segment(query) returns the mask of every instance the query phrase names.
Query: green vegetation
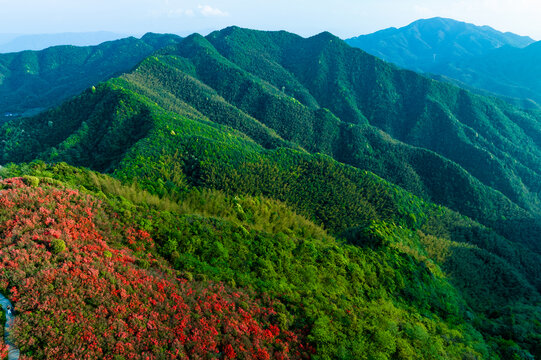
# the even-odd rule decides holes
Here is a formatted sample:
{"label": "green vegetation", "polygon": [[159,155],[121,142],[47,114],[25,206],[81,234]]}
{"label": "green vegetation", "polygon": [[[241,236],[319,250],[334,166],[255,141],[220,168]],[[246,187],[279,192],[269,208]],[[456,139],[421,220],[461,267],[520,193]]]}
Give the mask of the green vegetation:
{"label": "green vegetation", "polygon": [[[536,117],[505,104],[397,69],[351,47],[327,33],[307,39],[283,32],[257,32],[232,27],[205,37],[193,35],[146,58],[131,72],[90,88],[58,107],[34,117],[14,120],[0,127],[1,178],[20,177],[30,189],[74,188],[104,203],[104,215],[96,219],[112,245],[133,251],[139,269],[152,269],[148,256],[167,260],[176,275],[186,280],[221,282],[232,288],[269,297],[275,302],[273,322],[300,336],[306,353],[316,359],[529,359],[541,356],[541,252],[538,245],[541,166]],[[155,247],[145,245],[119,229],[128,224],[152,237]],[[70,243],[51,242],[50,247],[57,256],[73,256]],[[100,252],[99,260],[115,258],[113,250]]]}
{"label": "green vegetation", "polygon": [[[323,230],[274,200],[258,197],[230,197],[218,192],[193,189],[186,195],[179,212],[162,211],[143,203],[138,206],[113,193],[98,192],[111,208],[107,212],[119,214],[123,223],[136,224],[150,233],[157,243],[157,251],[164,256],[187,278],[193,277],[224,281],[232,285],[267,293],[279,300],[284,305],[277,315],[282,327],[306,331],[308,341],[316,347],[317,358],[387,357],[410,358],[421,349],[427,356],[460,359],[465,356],[486,357],[493,352],[473,326],[464,322],[465,304],[435,264],[422,261],[390,244],[416,236],[413,232],[381,223],[373,223],[372,227],[388,242],[386,246],[362,247],[340,244]],[[37,164],[30,167],[9,167],[2,173],[7,177],[23,171],[42,178],[42,183],[52,183],[49,177],[74,182],[97,186],[95,179],[100,177],[105,188],[105,177],[62,165],[50,168]],[[137,250],[139,243],[129,245]],[[122,188],[123,194],[131,191],[126,188]],[[141,191],[132,187],[131,193]]]}
{"label": "green vegetation", "polygon": [[144,58],[158,49],[181,40],[177,35],[162,35],[149,33],[140,39],[129,38],[108,42],[95,46],[76,47],[72,46],[58,46],[39,51],[27,51],[15,53],[0,54],[0,123],[5,113],[24,114],[31,114],[58,104],[70,97],[75,95],[87,88],[120,73],[128,71]]}
{"label": "green vegetation", "polygon": [[55,239],[51,241],[51,248],[53,252],[53,253],[57,254],[62,252],[66,250],[66,246],[65,242],[61,239]]}
{"label": "green vegetation", "polygon": [[[86,166],[102,171],[113,171],[125,152],[134,145],[140,154],[157,142],[171,144],[164,152],[172,157],[176,147],[185,137],[175,135],[174,123],[179,119],[226,125],[241,132],[265,148],[287,147],[326,154],[341,162],[370,171],[426,199],[449,207],[497,230],[501,234],[534,247],[541,225],[532,217],[540,213],[540,151],[537,139],[541,133],[536,119],[531,115],[494,100],[473,95],[457,88],[426,79],[407,71],[400,71],[348,46],[328,33],[307,39],[283,32],[273,33],[251,31],[232,27],[205,37],[194,35],[146,59],[132,72],[86,92],[57,109],[36,117],[5,125],[1,133],[5,141],[0,147],[3,161],[30,161],[36,157]],[[392,139],[378,127],[395,137],[416,146],[410,146]],[[153,157],[162,155],[162,149],[155,149]],[[49,126],[59,121],[63,126]]]}
{"label": "green vegetation", "polygon": [[449,19],[433,18],[434,19],[419,20],[402,28],[392,28],[345,40],[349,45],[359,48],[373,55],[404,68],[425,73],[437,79],[457,84],[477,92],[492,96],[496,95],[509,102],[525,108],[539,109],[541,102],[541,86],[537,80],[540,74],[541,44],[528,37],[524,37],[509,33],[503,33],[486,26],[477,26]]}
{"label": "green vegetation", "polygon": [[[322,358],[349,358],[378,353],[385,358],[397,352],[404,358],[412,358],[414,350],[423,349],[437,357],[451,358],[469,355],[482,358],[504,354],[506,350],[498,346],[500,332],[492,333],[486,329],[512,328],[506,315],[528,310],[530,315],[539,312],[527,304],[540,296],[530,283],[539,282],[537,268],[541,262],[537,256],[511,244],[489,230],[455,213],[427,203],[369,174],[335,164],[332,172],[344,176],[348,169],[365,178],[358,187],[351,183],[345,197],[354,196],[363,204],[354,211],[350,208],[338,209],[335,217],[326,215],[317,204],[319,195],[334,201],[329,193],[322,192],[328,184],[334,184],[340,176],[330,179],[327,172],[314,172],[323,168],[320,158],[317,165],[299,176],[299,183],[305,177],[305,185],[313,184],[305,198],[316,197],[312,203],[296,203],[293,207],[319,221],[327,218],[335,233],[342,233],[340,241],[279,202],[258,195],[254,197],[228,195],[214,190],[186,187],[177,205],[166,199],[161,200],[134,185],[127,187],[106,176],[60,164],[50,168],[41,163],[3,168],[2,176],[29,175],[41,178],[41,183],[55,183],[61,180],[97,195],[108,202],[125,223],[136,224],[150,233],[157,243],[159,252],[187,277],[202,277],[268,293],[286,304],[281,321],[295,329],[309,329],[308,338]],[[537,329],[511,333],[510,341],[535,350]],[[480,252],[479,258],[496,260],[484,273],[462,261],[470,250]],[[433,251],[435,247],[446,247],[449,241],[447,236],[466,251],[449,253]],[[512,248],[516,255],[481,250],[495,245]],[[282,191],[288,201],[300,189],[294,187],[289,191]],[[494,287],[486,289],[485,273],[497,277],[489,282]],[[470,309],[478,304],[491,301],[489,307]],[[350,223],[355,217],[357,226],[343,233]],[[450,277],[448,281],[437,264],[441,264]],[[355,214],[342,221],[335,220],[351,212]],[[439,336],[456,339],[450,343],[441,340]],[[419,341],[417,331],[421,331],[425,340]],[[497,286],[505,277],[505,286]],[[526,263],[531,272],[522,270]],[[372,341],[381,336],[381,343]],[[462,231],[452,228],[456,224]],[[501,316],[494,314],[501,309]],[[381,347],[391,341],[389,347]]]}
{"label": "green vegetation", "polygon": [[[349,45],[360,48],[367,52],[380,58],[406,68],[421,72],[434,72],[433,70],[444,63],[455,63],[463,59],[479,56],[501,47],[516,48],[523,48],[535,42],[530,37],[517,35],[509,32],[504,33],[487,26],[479,26],[446,18],[435,17],[435,18],[417,20],[406,26],[399,28],[391,28],[373,33],[352,38],[345,40]],[[383,47],[383,43],[388,46]]]}

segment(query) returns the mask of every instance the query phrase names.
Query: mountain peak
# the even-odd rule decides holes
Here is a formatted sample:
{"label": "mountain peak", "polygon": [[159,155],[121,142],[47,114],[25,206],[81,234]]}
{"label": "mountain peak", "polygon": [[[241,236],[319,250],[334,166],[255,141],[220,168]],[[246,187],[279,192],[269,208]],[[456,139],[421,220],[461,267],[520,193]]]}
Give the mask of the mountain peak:
{"label": "mountain peak", "polygon": [[331,40],[342,40],[333,34],[327,31],[325,31],[314,36],[312,37],[316,39]]}
{"label": "mountain peak", "polygon": [[431,18],[427,18],[419,19],[410,23],[407,27],[416,25],[421,24],[445,24],[449,25],[466,24],[465,22],[449,18],[441,17],[433,17]]}
{"label": "mountain peak", "polygon": [[358,47],[371,54],[398,65],[402,67],[422,72],[432,72],[439,61],[452,62],[464,56],[478,56],[506,45],[519,48],[526,47],[535,41],[531,38],[510,33],[504,33],[487,26],[480,26],[448,18],[437,17],[426,19],[420,19],[400,28],[392,28],[346,40],[351,46]]}

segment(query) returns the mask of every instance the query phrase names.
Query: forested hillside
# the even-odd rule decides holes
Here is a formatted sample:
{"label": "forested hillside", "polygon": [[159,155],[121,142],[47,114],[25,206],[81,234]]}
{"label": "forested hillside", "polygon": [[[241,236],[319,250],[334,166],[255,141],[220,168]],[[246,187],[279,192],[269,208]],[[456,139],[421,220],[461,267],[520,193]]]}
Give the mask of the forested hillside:
{"label": "forested hillside", "polygon": [[[450,207],[487,225],[499,227],[506,221],[520,225],[520,232],[508,232],[506,226],[499,230],[506,235],[535,241],[537,228],[529,213],[538,215],[540,211],[539,195],[541,184],[541,128],[536,117],[501,102],[471,94],[458,88],[430,80],[408,71],[398,70],[358,50],[353,49],[328,33],[307,39],[286,33],[269,33],[233,28],[204,37],[196,35],[143,61],[133,72],[110,82],[108,88],[121,88],[145,97],[162,108],[181,114],[196,112],[214,122],[235,128],[266,148],[286,146],[329,155],[341,162],[371,171],[417,195]],[[130,96],[126,91],[105,91],[91,92],[35,119],[22,120],[19,132],[10,125],[5,127],[4,161],[29,161],[45,151],[61,151],[65,148],[70,153],[57,158],[102,170],[112,170],[115,165],[97,155],[103,149],[106,157],[118,157],[127,146],[142,137],[152,126],[140,112],[150,112],[149,107],[124,108],[122,100],[117,110],[114,98]],[[123,121],[113,124],[118,112],[127,114],[132,124]],[[116,136],[118,126],[126,126],[127,136]],[[105,129],[109,123],[113,126],[110,136],[98,129]],[[78,140],[87,136],[90,144]],[[60,117],[63,126],[54,125]]]}
{"label": "forested hillside", "polygon": [[487,26],[478,26],[450,19],[435,18],[419,20],[399,29],[391,28],[345,40],[348,44],[362,49],[380,58],[404,68],[428,74],[434,74],[436,78],[455,83],[478,92],[499,96],[510,102],[525,108],[533,108],[538,110],[541,103],[541,89],[538,81],[540,70],[540,45],[530,38],[497,31]]}
{"label": "forested hillside", "polygon": [[505,47],[523,48],[535,42],[530,37],[517,35],[509,32],[505,33],[496,30],[488,26],[478,26],[468,23],[451,19],[435,17],[437,18],[422,19],[400,28],[390,28],[348,39],[345,41],[352,46],[360,48],[380,58],[406,68],[421,72],[434,72],[438,67],[447,62],[452,63],[468,58],[483,55],[492,50]]}
{"label": "forested hillside", "polygon": [[14,53],[0,54],[0,122],[12,116],[17,116],[27,113],[34,113],[58,104],[70,97],[79,93],[87,87],[129,70],[144,58],[158,49],[181,40],[177,35],[165,35],[149,33],[140,39],[129,38],[108,42],[95,46],[80,47],[70,46],[58,46],[39,51],[26,51]]}
{"label": "forested hillside", "polygon": [[[98,338],[90,358],[127,354],[166,359],[176,352],[202,358],[428,359],[528,359],[541,357],[541,254],[540,247],[541,127],[539,117],[503,103],[393,67],[325,32],[307,39],[285,32],[263,32],[231,27],[204,37],[196,34],[148,56],[128,73],[89,88],[60,106],[36,116],[9,121],[0,128],[1,188],[0,232],[7,246],[39,252],[48,249],[52,270],[68,262],[75,269],[86,265],[79,239],[89,240],[93,268],[104,277],[99,289],[133,292],[134,284],[115,280],[126,269],[115,263],[118,251],[124,251],[132,273],[163,279],[171,293],[160,294],[164,308],[157,312],[163,325],[139,323],[151,301],[143,295],[137,299],[141,313],[121,312],[118,318],[141,329],[112,325],[125,341],[117,348],[109,337]],[[20,318],[15,330],[21,351],[36,359],[47,358],[53,351],[74,352],[73,340],[90,329],[73,326],[69,339],[45,347],[48,331],[33,336],[31,329],[47,326],[47,301],[30,303],[37,295],[27,279],[41,269],[34,264],[13,276],[5,269],[2,292],[14,297]],[[106,306],[105,291],[91,296],[83,292],[80,296],[85,305],[81,320]],[[171,336],[169,327],[179,320],[169,298],[183,297],[189,318]],[[218,321],[223,318],[244,319],[248,316],[254,329],[247,332],[240,322],[237,330]],[[48,200],[67,196],[76,210],[66,213]],[[205,353],[199,346],[200,322],[191,322],[192,317],[208,325]],[[88,326],[105,330],[116,318],[95,318]],[[80,222],[92,236],[73,235],[67,227]],[[21,266],[27,250],[16,250],[21,256],[6,263],[9,269]],[[203,305],[192,296],[208,296],[223,305]],[[150,329],[149,343],[132,344]],[[93,223],[83,222],[79,206],[90,215]],[[74,303],[67,303],[57,311],[74,312]],[[22,215],[35,219],[26,224],[17,223]]]}
{"label": "forested hillside", "polygon": [[539,110],[541,102],[541,84],[537,80],[541,74],[541,42],[536,42],[524,48],[505,47],[491,51],[481,56],[464,58],[442,66],[436,73],[443,74],[450,79],[477,89],[482,89],[507,98],[523,107]]}

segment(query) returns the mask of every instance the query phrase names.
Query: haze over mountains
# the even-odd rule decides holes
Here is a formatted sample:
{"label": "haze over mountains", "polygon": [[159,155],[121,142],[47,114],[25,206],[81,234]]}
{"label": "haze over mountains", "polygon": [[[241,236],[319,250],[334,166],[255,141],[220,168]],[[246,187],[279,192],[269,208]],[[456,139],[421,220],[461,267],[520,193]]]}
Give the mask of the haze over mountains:
{"label": "haze over mountains", "polygon": [[389,62],[395,63],[401,67],[423,72],[431,72],[445,62],[454,62],[461,59],[483,55],[492,50],[506,46],[522,48],[532,44],[534,40],[526,36],[521,36],[511,33],[502,33],[488,26],[479,26],[445,18],[432,18],[419,20],[401,28],[389,28],[370,34],[348,39],[345,41],[351,45],[362,49]]}
{"label": "haze over mountains", "polygon": [[97,45],[107,41],[117,40],[128,36],[111,32],[101,31],[100,32],[70,33],[44,34],[29,34],[25,35],[13,34],[0,34],[0,53],[20,52],[26,50],[42,50],[49,47],[61,45],[84,46],[88,46]]}
{"label": "haze over mountains", "polygon": [[539,51],[540,46],[531,38],[510,33],[503,33],[486,26],[477,26],[450,19],[434,18],[423,20],[419,20],[405,27],[385,29],[372,34],[362,35],[345,41],[351,45],[362,49],[389,62],[404,68],[429,74],[441,75],[440,79],[453,82],[460,85],[489,94],[495,94],[519,106],[538,108],[541,100],[541,90],[538,79],[541,74],[538,65],[541,58]]}
{"label": "haze over mountains", "polygon": [[[57,47],[38,52],[0,55],[2,110],[24,112],[41,107],[50,109],[30,117],[9,118],[0,128],[1,192],[0,233],[9,258],[0,277],[0,291],[16,298],[19,317],[15,332],[22,353],[40,359],[66,353],[93,358],[120,356],[193,356],[226,358],[403,359],[526,359],[541,358],[541,247],[541,116],[492,97],[487,97],[399,68],[353,47],[327,32],[308,38],[285,32],[268,32],[231,27],[203,36],[194,34],[184,39],[175,36],[150,34],[85,48]],[[475,56],[505,44],[526,47],[533,40],[461,24],[461,33],[440,48],[442,56]],[[54,285],[48,287],[48,273],[33,281],[41,272],[37,258],[46,257]],[[429,62],[430,43],[417,36],[419,58]],[[64,292],[78,295],[77,304],[57,300]],[[440,19],[436,26],[452,33],[455,23]],[[48,341],[57,330],[66,334],[64,339]],[[92,347],[79,346],[81,337],[90,339]]]}
{"label": "haze over mountains", "polygon": [[467,84],[470,88],[483,89],[508,99],[522,107],[539,109],[541,102],[541,83],[538,78],[541,74],[541,42],[536,42],[524,48],[507,47],[487,52],[485,55],[473,58],[458,59],[455,63],[450,63],[437,72],[445,75],[449,79],[456,80],[458,84]]}

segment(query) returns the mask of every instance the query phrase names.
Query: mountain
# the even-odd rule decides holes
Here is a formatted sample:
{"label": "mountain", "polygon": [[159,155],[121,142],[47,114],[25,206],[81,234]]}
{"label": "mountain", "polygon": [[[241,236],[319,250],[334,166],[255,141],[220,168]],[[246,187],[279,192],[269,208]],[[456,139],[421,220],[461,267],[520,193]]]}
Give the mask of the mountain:
{"label": "mountain", "polygon": [[[296,143],[310,152],[322,152],[352,166],[363,166],[419,195],[450,206],[452,200],[445,199],[446,190],[440,187],[447,182],[429,180],[437,175],[426,171],[425,158],[434,158],[436,173],[448,168],[452,172],[463,173],[462,169],[450,163],[442,166],[440,158],[428,152],[385,139],[380,130],[405,143],[434,151],[459,164],[486,186],[495,188],[528,210],[538,213],[539,171],[539,123],[528,114],[499,102],[472,95],[457,88],[425,79],[410,72],[397,70],[372,57],[350,48],[332,35],[324,34],[308,39],[280,33],[253,33],[231,28],[222,32],[209,35],[206,39],[195,36],[183,41],[170,55],[191,59],[192,65],[184,67],[184,61],[176,66],[216,90],[218,95],[277,132],[284,140]],[[171,68],[149,60],[143,63],[138,71],[128,76],[132,83],[152,83],[155,90],[161,83],[152,75],[159,71],[165,74]],[[204,104],[195,103],[188,86],[172,88],[166,83],[158,88],[161,93],[172,93],[211,118],[216,118],[215,113],[209,113]],[[466,210],[467,203],[478,196],[469,196],[451,207],[474,217],[474,210]],[[375,155],[381,150],[395,147],[396,158]],[[170,84],[179,84],[179,74],[172,68]],[[466,175],[456,175],[472,188],[478,187]],[[261,136],[234,125],[257,140]],[[207,70],[215,67],[223,69],[219,76]],[[480,196],[478,202],[486,202],[487,196]],[[261,84],[253,75],[263,79]],[[265,86],[265,82],[271,83],[274,87]]]}
{"label": "mountain", "polygon": [[418,20],[402,28],[391,28],[345,40],[349,45],[360,48],[369,53],[401,67],[417,71],[430,73],[442,63],[455,61],[473,56],[477,56],[485,54],[491,50],[506,46],[521,48],[528,46],[535,41],[531,38],[510,33],[502,33],[488,26],[479,26],[445,18],[431,18]]}
{"label": "mountain", "polygon": [[[102,269],[96,255],[73,257],[68,247],[80,248],[76,241],[98,237],[70,236],[67,227],[82,223],[80,210],[46,219],[53,207],[34,192],[62,198],[73,191],[73,207],[98,208],[93,226],[109,248],[130,250],[130,265],[168,281],[165,287],[177,292],[178,286],[167,274],[212,290],[217,282],[247,300],[229,308],[231,313],[217,319],[234,318],[251,308],[257,324],[242,349],[238,343],[229,343],[238,356],[257,357],[250,351],[285,352],[283,358],[343,359],[360,358],[530,359],[541,356],[541,297],[540,204],[540,121],[535,113],[397,68],[350,46],[327,32],[307,39],[285,32],[266,32],[230,27],[203,37],[196,34],[157,50],[128,72],[86,90],[57,107],[32,117],[9,120],[0,128],[0,176],[5,178],[1,191],[0,230],[15,248],[54,252],[53,238],[60,232],[58,267],[68,258],[72,267],[82,267],[88,256]],[[47,329],[51,317],[62,318],[46,301],[35,303],[24,301],[15,304],[20,315],[19,348],[45,358],[46,351],[72,352],[88,328],[71,327],[69,340],[48,344],[49,333],[30,329]],[[198,334],[197,327],[175,333],[178,338],[144,350],[128,348],[145,332],[117,323],[127,354],[162,354],[184,345],[184,336]],[[29,270],[4,279],[2,292],[14,297],[36,298],[31,286],[23,286],[40,268],[28,265]],[[227,326],[205,328],[204,334],[225,334],[207,342],[217,357],[228,358]],[[148,312],[128,313],[93,320],[92,326],[102,330],[117,318],[140,327]],[[103,271],[104,287],[132,293],[135,285],[116,280],[120,267]],[[159,309],[161,325],[150,339],[158,339],[175,317],[174,308]],[[101,310],[106,302],[99,296],[84,295],[85,315]],[[185,313],[197,320],[202,315],[189,297]],[[96,347],[112,353],[109,337],[98,337]],[[268,319],[250,304],[272,304]],[[43,224],[41,229],[19,221],[23,215]],[[62,293],[64,282],[41,290]],[[208,315],[200,324],[211,322],[215,306],[209,304]],[[65,304],[57,312],[75,311],[75,305]],[[169,297],[160,295],[167,307]]]}
{"label": "mountain", "polygon": [[419,20],[403,28],[392,28],[346,40],[348,44],[362,49],[389,62],[396,64],[401,67],[428,74],[439,80],[448,81],[477,92],[492,96],[496,95],[509,102],[525,108],[539,109],[541,102],[541,88],[536,80],[540,72],[538,64],[541,57],[539,44],[528,37],[519,36],[511,33],[501,33],[487,26],[481,27],[449,19],[435,18],[424,20]]}
{"label": "mountain", "polygon": [[541,60],[541,42],[536,42],[524,48],[504,47],[490,51],[483,55],[461,59],[441,65],[435,70],[438,74],[443,74],[451,81],[456,81],[473,88],[483,89],[487,91],[509,99],[521,106],[539,109],[541,102],[541,86],[537,80],[541,74],[541,68],[538,64]]}
{"label": "mountain", "polygon": [[18,52],[28,50],[42,50],[49,47],[62,45],[87,46],[98,45],[103,42],[117,40],[127,36],[119,34],[102,31],[100,32],[74,33],[42,34],[26,35],[0,37],[0,53]]}
{"label": "mountain", "polygon": [[28,51],[6,54],[0,54],[0,114],[9,117],[17,116],[26,113],[34,113],[58,104],[67,98],[75,95],[91,85],[96,84],[117,74],[128,71],[140,61],[158,49],[181,40],[177,35],[161,35],[149,33],[140,39],[130,38],[108,42],[95,46],[80,47],[70,46],[59,46],[40,51]]}
{"label": "mountain", "polygon": [[5,33],[0,33],[0,44],[3,44],[8,42],[20,36],[21,36],[21,34]]}
{"label": "mountain", "polygon": [[[411,72],[399,70],[347,45],[328,33],[306,39],[289,34],[247,32],[237,28],[230,28],[205,38],[195,35],[141,63],[136,69],[113,84],[143,94],[166,109],[183,113],[185,103],[215,122],[234,127],[267,148],[289,147],[327,154],[342,162],[372,171],[416,194],[450,207],[487,224],[497,226],[501,219],[494,215],[493,208],[501,207],[506,219],[528,219],[519,206],[535,215],[540,213],[539,195],[540,175],[539,123],[533,116],[501,102],[471,94],[458,88],[421,77]],[[121,158],[122,152],[106,150],[119,141],[136,142],[150,130],[149,125],[135,125],[130,137],[94,138],[90,131],[80,128],[82,122],[89,126],[84,117],[113,119],[100,104],[114,103],[117,96],[108,91],[98,91],[96,97],[87,92],[82,99],[66,103],[60,110],[47,113],[38,119],[21,120],[23,132],[11,130],[3,145],[3,161],[29,161],[51,148],[68,150],[71,162],[109,172],[117,165],[108,154]],[[74,130],[92,138],[88,149],[61,146],[64,141],[70,141]],[[106,155],[99,167],[91,150],[95,146]],[[439,180],[450,176],[456,177],[455,189],[450,189],[448,182]],[[96,129],[105,129],[108,123],[101,122]],[[109,143],[96,144],[100,138]],[[391,140],[387,133],[401,142]]]}

